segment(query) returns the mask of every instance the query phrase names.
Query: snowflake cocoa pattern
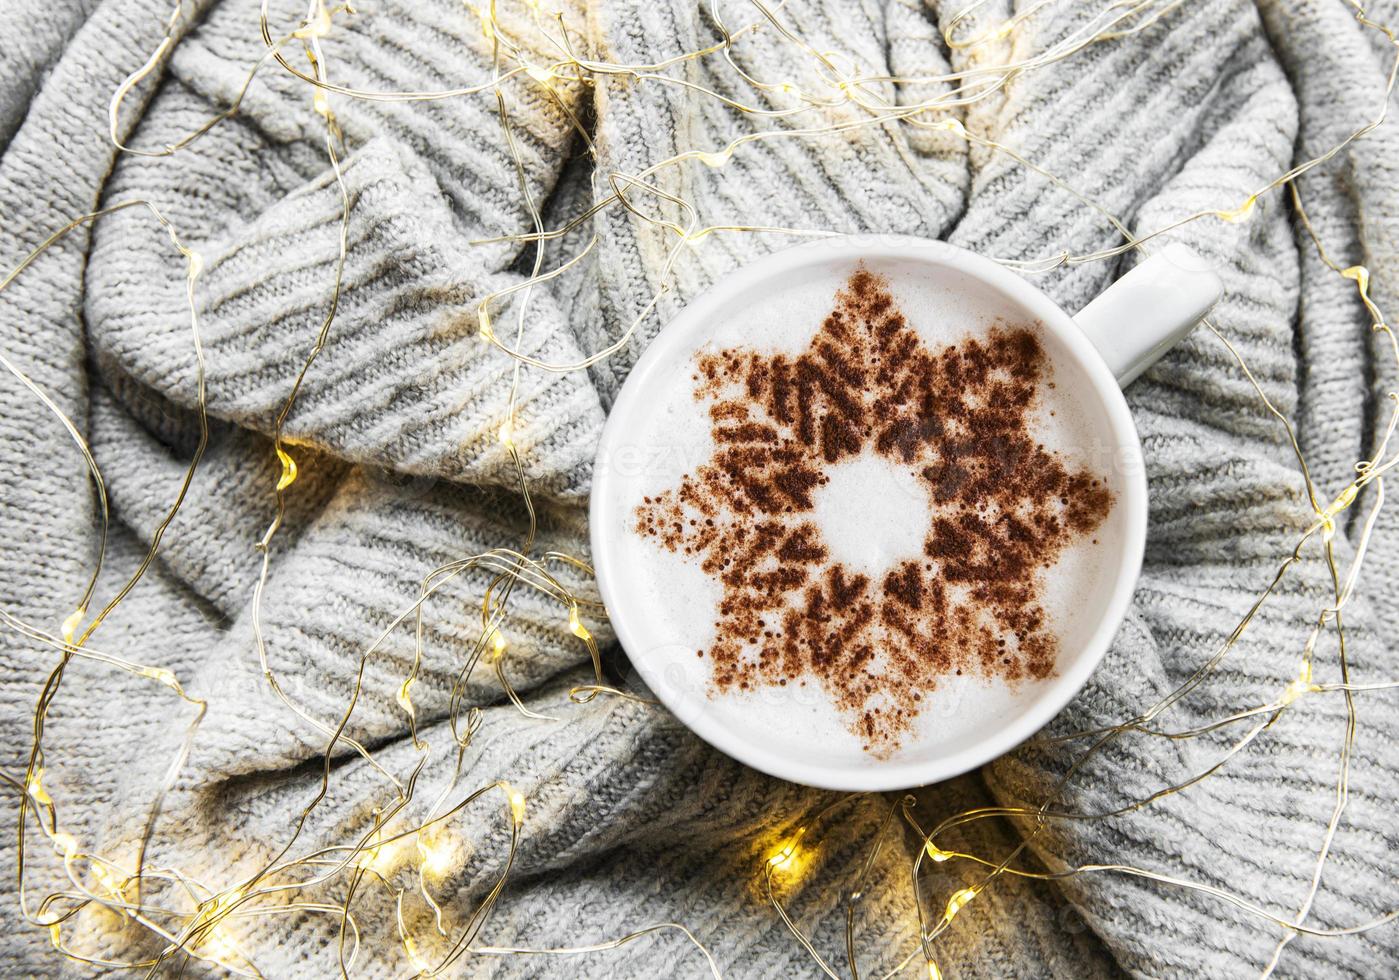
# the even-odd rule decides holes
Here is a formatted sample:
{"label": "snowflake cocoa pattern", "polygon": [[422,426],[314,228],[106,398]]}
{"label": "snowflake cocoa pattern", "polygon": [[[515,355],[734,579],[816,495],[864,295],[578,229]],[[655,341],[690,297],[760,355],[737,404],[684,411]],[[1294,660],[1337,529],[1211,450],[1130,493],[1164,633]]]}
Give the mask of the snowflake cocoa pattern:
{"label": "snowflake cocoa pattern", "polygon": [[[762,685],[821,684],[869,753],[886,758],[908,734],[927,694],[948,676],[967,674],[1012,684],[1053,674],[1059,644],[1043,602],[1044,576],[1067,546],[1097,531],[1114,502],[1105,481],[1038,443],[1033,430],[1041,387],[1050,385],[1048,360],[1031,328],[999,326],[936,350],[927,348],[894,303],[887,280],[860,267],[851,275],[806,349],[796,355],[733,349],[697,355],[695,398],[708,405],[715,453],[673,488],[646,499],[636,510],[636,531],[693,560],[723,585],[711,644],[695,652],[709,662],[715,692],[748,691]],[[910,528],[913,556],[874,576],[832,558],[815,515],[815,499],[833,468],[867,453],[914,472],[927,491],[930,505],[926,527]]]}

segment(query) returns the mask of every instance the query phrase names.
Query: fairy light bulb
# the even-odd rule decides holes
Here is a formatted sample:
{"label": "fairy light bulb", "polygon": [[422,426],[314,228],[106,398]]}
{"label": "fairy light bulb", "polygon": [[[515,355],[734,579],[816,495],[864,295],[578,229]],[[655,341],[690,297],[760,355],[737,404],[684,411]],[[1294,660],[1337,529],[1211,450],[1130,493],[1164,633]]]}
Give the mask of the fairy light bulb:
{"label": "fairy light bulb", "polygon": [[229,967],[228,961],[238,957],[237,948],[231,936],[222,925],[211,930],[201,943],[200,950],[202,954],[223,966]]}
{"label": "fairy light bulb", "polygon": [[967,887],[954,892],[950,897],[947,903],[943,918],[943,923],[948,924],[969,903],[978,895],[978,889],[973,887]]}
{"label": "fairy light bulb", "polygon": [[85,609],[80,607],[68,616],[63,622],[61,626],[61,634],[63,639],[66,644],[71,645],[75,634],[85,615]]}
{"label": "fairy light bulb", "polygon": [[411,717],[415,717],[415,707],[412,702],[411,697],[411,687],[414,679],[410,678],[404,681],[400,686],[396,697],[396,701],[401,708]]}
{"label": "fairy light bulb", "polygon": [[1294,680],[1288,684],[1279,700],[1281,705],[1289,705],[1302,695],[1307,692],[1307,686],[1299,680]]}
{"label": "fairy light bulb", "polygon": [[406,841],[383,841],[365,849],[362,853],[359,863],[360,867],[386,878],[390,877],[408,856],[408,846]]}
{"label": "fairy light bulb", "polygon": [[427,841],[420,834],[417,845],[421,857],[420,866],[421,870],[431,876],[440,877],[448,873],[454,865],[452,850],[442,841]]}
{"label": "fairy light bulb", "polygon": [[1342,270],[1340,274],[1343,278],[1355,282],[1361,300],[1372,317],[1372,330],[1387,330],[1384,316],[1370,295],[1370,274],[1368,268],[1363,265],[1355,265]]}
{"label": "fairy light bulb", "polygon": [[1251,216],[1257,201],[1256,195],[1250,195],[1242,204],[1231,210],[1216,212],[1221,219],[1230,222],[1238,222],[1246,220]]}
{"label": "fairy light bulb", "polygon": [[221,961],[237,953],[235,948],[221,921],[244,896],[242,889],[233,889],[212,897],[200,905],[195,921],[198,926],[204,927],[204,937],[200,944],[201,951],[215,959]]}
{"label": "fairy light bulb", "polygon": [[27,787],[29,795],[42,806],[52,806],[53,800],[45,789],[42,784],[44,769],[39,766],[28,781]]}
{"label": "fairy light bulb", "polygon": [[507,448],[514,446],[514,426],[513,417],[507,417],[498,430],[498,441]]}
{"label": "fairy light bulb", "polygon": [[927,972],[928,980],[943,980],[943,976],[942,972],[935,961],[929,960],[927,963]]}
{"label": "fairy light bulb", "polygon": [[523,793],[511,787],[507,787],[509,804],[513,825],[517,828],[523,825],[526,809],[526,798]]}
{"label": "fairy light bulb", "polygon": [[217,895],[204,903],[207,910],[207,920],[213,920],[222,916],[243,898],[243,893],[241,889],[233,889]]}
{"label": "fairy light bulb", "polygon": [[507,647],[507,642],[501,630],[497,629],[493,632],[492,639],[492,644],[493,660],[500,660]]}
{"label": "fairy light bulb", "polygon": [[118,895],[120,894],[120,889],[114,877],[105,866],[99,863],[94,863],[91,869],[93,876],[98,883],[111,892]]}
{"label": "fairy light bulb", "polygon": [[468,3],[467,7],[477,16],[483,36],[487,41],[493,41],[495,36],[495,30],[492,16],[488,10],[476,4]]}
{"label": "fairy light bulb", "polygon": [[1359,492],[1359,485],[1353,482],[1344,489],[1319,515],[1324,541],[1331,542],[1335,532],[1335,518],[1355,501]]}
{"label": "fairy light bulb", "polygon": [[944,851],[930,840],[925,844],[925,849],[928,856],[934,862],[941,863],[946,861],[953,856],[951,852]]}
{"label": "fairy light bulb", "polygon": [[163,668],[151,668],[140,672],[140,673],[161,684],[178,692],[181,688],[175,675],[167,669]]}
{"label": "fairy light bulb", "polygon": [[1347,268],[1341,271],[1341,277],[1354,281],[1362,292],[1368,291],[1370,278],[1368,268],[1362,265],[1355,265]]}
{"label": "fairy light bulb", "polygon": [[727,149],[718,152],[702,151],[695,151],[696,158],[706,165],[712,168],[718,168],[724,166],[730,159],[732,155],[732,149]]}
{"label": "fairy light bulb", "polygon": [[[92,872],[95,879],[117,902],[125,902],[125,895],[121,885],[105,866],[99,863],[93,863]],[[134,915],[134,910],[125,908],[124,912],[128,916]]]}
{"label": "fairy light bulb", "polygon": [[799,841],[795,838],[786,842],[770,855],[767,861],[768,869],[776,871],[787,871],[794,870],[798,862]]}
{"label": "fairy light bulb", "polygon": [[591,635],[587,628],[583,625],[579,617],[578,607],[575,605],[570,607],[569,622],[569,628],[573,635],[585,641],[590,639]]}
{"label": "fairy light bulb", "polygon": [[282,471],[276,486],[278,492],[285,490],[298,478],[298,467],[293,457],[279,446],[275,450],[282,467]]}
{"label": "fairy light bulb", "polygon": [[1280,705],[1289,705],[1304,694],[1316,688],[1312,680],[1312,668],[1310,660],[1304,660],[1300,666],[1298,676],[1286,686],[1280,699]]}
{"label": "fairy light bulb", "polygon": [[325,37],[331,32],[332,22],[330,12],[324,3],[318,3],[315,10],[303,26],[293,32],[293,37],[302,40],[311,40]]}

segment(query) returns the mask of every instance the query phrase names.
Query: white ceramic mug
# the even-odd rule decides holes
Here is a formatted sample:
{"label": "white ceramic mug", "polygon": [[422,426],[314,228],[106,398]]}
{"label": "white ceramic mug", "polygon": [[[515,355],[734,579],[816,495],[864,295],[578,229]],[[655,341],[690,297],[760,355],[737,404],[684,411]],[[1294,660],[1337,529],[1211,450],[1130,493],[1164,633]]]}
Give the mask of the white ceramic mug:
{"label": "white ceramic mug", "polygon": [[[1221,294],[1219,277],[1187,247],[1171,244],[1159,249],[1073,317],[1033,286],[996,262],[946,243],[895,236],[852,236],[818,240],[773,253],[729,274],[688,305],[650,345],[631,372],[612,409],[599,445],[590,508],[592,553],[601,594],[618,637],[647,687],[699,736],[736,759],[772,775],[810,785],[847,791],[883,791],[921,785],[956,776],[1005,753],[1035,733],[1072,699],[1101,660],[1125,614],[1140,571],[1147,526],[1147,489],[1140,444],[1121,389],[1194,327]],[[951,296],[974,293],[1014,320],[1035,324],[1057,376],[1098,412],[1117,456],[1115,530],[1097,582],[1072,645],[1061,646],[1055,674],[1015,697],[1012,709],[978,727],[976,719],[957,719],[955,738],[926,742],[884,760],[837,752],[810,739],[788,739],[761,721],[761,695],[737,706],[711,691],[705,662],[694,655],[704,638],[666,635],[653,604],[639,597],[638,569],[628,562],[623,535],[634,534],[635,492],[626,474],[644,462],[655,406],[678,386],[691,386],[693,356],[721,324],[741,318],[777,285],[814,275],[848,275],[860,262],[895,281],[910,274],[935,282]]]}

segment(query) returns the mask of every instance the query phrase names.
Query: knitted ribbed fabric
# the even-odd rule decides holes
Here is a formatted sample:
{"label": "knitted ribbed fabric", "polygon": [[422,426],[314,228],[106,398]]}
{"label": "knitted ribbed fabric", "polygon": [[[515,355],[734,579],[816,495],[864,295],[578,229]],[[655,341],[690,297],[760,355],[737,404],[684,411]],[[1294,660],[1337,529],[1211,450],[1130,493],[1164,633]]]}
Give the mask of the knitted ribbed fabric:
{"label": "knitted ribbed fabric", "polygon": [[[97,205],[149,197],[206,260],[196,295],[213,429],[210,450],[153,567],[91,646],[172,670],[212,705],[146,857],[225,887],[278,849],[319,786],[324,736],[281,706],[261,675],[250,608],[279,468],[268,435],[325,314],[336,262],[341,205],[307,87],[274,65],[259,76],[237,115],[173,158],[117,155],[106,134],[110,93],[159,44],[169,0],[19,1],[0,9],[0,264],[7,270],[50,231]],[[511,362],[476,336],[475,300],[521,279],[532,256],[515,243],[472,244],[531,227],[491,94],[415,104],[330,99],[348,141],[349,245],[339,312],[285,429],[300,467],[262,606],[267,658],[291,697],[321,720],[343,711],[362,651],[415,600],[423,574],[452,558],[519,541],[525,523],[498,428],[506,414]],[[661,708],[609,698],[571,705],[566,692],[591,674],[557,607],[516,590],[508,624],[512,680],[546,722],[521,715],[482,669],[468,691],[486,709],[462,788],[508,778],[531,800],[514,877],[480,941],[494,946],[584,945],[667,919],[690,925],[731,976],[809,976],[818,972],[755,886],[766,849],[833,798],[759,775],[708,749]],[[1144,234],[1201,209],[1225,208],[1368,121],[1380,109],[1390,48],[1340,0],[1196,0],[1144,28],[1020,77],[964,114],[970,130],[1006,144]],[[1131,610],[1102,667],[1052,730],[1085,730],[1133,717],[1209,659],[1286,558],[1311,516],[1288,440],[1221,339],[1201,329],[1131,387],[1128,397],[1144,443],[1152,505],[1146,566]],[[84,431],[107,480],[114,520],[100,600],[133,571],[173,498],[197,437],[195,371],[181,257],[146,212],[132,208],[64,239],[0,296],[0,346]],[[938,236],[999,259],[1086,252],[1118,241],[1099,213],[1009,158],[938,133],[892,124],[830,137],[748,144],[721,170],[690,162],[651,179],[697,206],[703,222]],[[1263,197],[1246,222],[1197,221],[1171,233],[1217,263],[1227,287],[1216,321],[1299,438],[1327,501],[1385,431],[1392,362],[1349,285],[1320,263],[1284,192]],[[1032,841],[1040,860],[1134,865],[1226,890],[1288,918],[1302,905],[1334,798],[1346,705],[1332,695],[1305,698],[1225,768],[1193,788],[1116,819],[1051,826]],[[966,908],[936,946],[949,977],[1236,976],[1261,971],[1283,933],[1218,899],[1106,870],[1055,883],[1004,878]],[[151,682],[80,660],[69,669],[46,732],[46,787],[82,848],[128,859],[190,711]],[[554,226],[578,212],[608,172],[633,173],[684,148],[718,148],[753,124],[692,88],[611,76],[560,93],[597,143],[595,173],[559,105],[525,82],[509,89],[530,194]],[[0,384],[0,599],[6,612],[53,631],[72,610],[95,556],[98,510],[79,455],[45,407],[5,372]],[[516,436],[541,513],[541,545],[584,555],[591,457],[605,414],[630,366],[675,309],[718,276],[785,239],[718,233],[681,255],[670,290],[624,351],[584,373],[522,372]],[[949,52],[940,35],[963,2],[812,0],[787,12],[818,48],[841,47],[874,75],[926,76],[1026,57],[1082,30],[1103,3],[1052,3],[1002,42]],[[599,238],[575,274],[534,289],[522,347],[548,362],[572,362],[623,331],[657,289],[673,234],[616,208],[565,238],[558,255]],[[489,76],[491,55],[457,0],[419,0],[343,18],[325,49],[335,82],[380,90],[444,89]],[[1396,700],[1365,693],[1347,811],[1309,923],[1345,927],[1399,906],[1394,864]],[[120,134],[138,148],[170,144],[228,104],[258,57],[257,0],[192,1],[166,68],[128,99]],[[1399,273],[1396,131],[1387,123],[1299,184],[1308,215],[1338,262],[1367,264],[1383,306]],[[1332,587],[1314,548],[1290,572],[1212,679],[1161,721],[1184,731],[1278,696]],[[709,0],[590,0],[569,14],[592,58],[646,64],[712,41]],[[450,778],[448,700],[488,577],[472,572],[449,584],[426,608],[426,664],[414,698],[434,754],[417,792],[429,802]],[[1108,812],[1210,767],[1228,749],[1228,735],[1184,742],[1137,735],[1114,742],[1072,785],[1065,807]],[[838,810],[805,885],[783,885],[793,913],[832,962],[844,960],[842,897],[892,796]],[[1025,747],[979,772],[916,792],[925,824],[968,807],[1039,801],[1079,746]],[[1354,681],[1399,675],[1386,579],[1399,572],[1398,517],[1384,516],[1346,620]],[[916,924],[906,868],[916,840],[892,840],[863,888],[856,942],[869,975],[913,951]],[[575,960],[468,956],[465,975],[697,976],[706,964],[676,933]],[[393,697],[413,658],[412,628],[399,628],[374,653],[349,731],[400,773],[417,757]],[[336,975],[336,917],[308,913],[235,922],[239,943],[271,977]],[[5,772],[22,772],[50,648],[0,633],[0,730]],[[1399,925],[1339,941],[1297,937],[1280,956],[1278,976],[1333,977],[1399,973]],[[330,788],[297,849],[342,842],[366,831],[389,785],[343,745]],[[439,889],[449,923],[458,923],[489,882],[505,836],[500,806],[469,809],[453,828],[476,854]],[[20,922],[12,847],[3,852],[6,973],[62,972],[46,931]],[[362,975],[410,973],[382,894],[365,894]],[[772,31],[757,31],[731,53],[755,77],[803,82],[810,60]],[[1077,310],[1126,267],[1098,261],[1034,277],[1066,309]],[[153,948],[93,915],[64,928],[87,952],[120,960]],[[940,842],[998,859],[1029,829],[981,821]],[[955,861],[931,867],[923,887],[933,914],[977,869]],[[717,56],[675,68],[689,82],[752,99]],[[1360,528],[1358,506],[1332,541],[1344,563]],[[29,901],[48,892],[52,863],[34,856]],[[1334,640],[1322,640],[1318,681],[1336,681]],[[994,0],[977,17],[990,24],[1023,6]],[[882,92],[905,104],[932,94],[913,84]],[[758,15],[743,4],[722,5],[731,27]],[[1397,3],[1369,4],[1377,21],[1399,17]],[[6,799],[0,829],[10,840],[17,807]]]}

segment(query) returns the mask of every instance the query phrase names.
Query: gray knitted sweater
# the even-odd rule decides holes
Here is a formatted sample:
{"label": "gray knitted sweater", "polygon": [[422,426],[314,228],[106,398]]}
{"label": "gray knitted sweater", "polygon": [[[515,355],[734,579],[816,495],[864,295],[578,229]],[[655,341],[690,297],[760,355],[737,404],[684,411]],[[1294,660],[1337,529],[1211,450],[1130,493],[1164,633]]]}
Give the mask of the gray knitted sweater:
{"label": "gray knitted sweater", "polygon": [[[250,609],[278,471],[268,434],[323,317],[336,262],[341,204],[306,87],[275,67],[258,78],[239,114],[173,158],[117,155],[107,136],[107,99],[160,41],[169,0],[12,0],[0,6],[0,266],[7,270],[54,228],[98,205],[149,197],[206,260],[197,298],[214,429],[208,454],[149,574],[91,641],[92,647],[170,669],[211,706],[146,857],[224,886],[268,858],[319,786],[324,737],[281,706],[261,676]],[[474,300],[520,279],[527,256],[516,243],[472,244],[530,225],[489,93],[421,104],[331,99],[351,150],[343,172],[352,205],[343,296],[330,337],[285,428],[301,465],[261,609],[269,661],[289,694],[317,718],[343,711],[362,650],[415,599],[422,575],[443,562],[519,540],[522,522],[509,461],[495,434],[505,413],[511,362],[477,337]],[[755,887],[768,848],[832,797],[755,774],[707,748],[658,707],[612,698],[571,705],[566,692],[591,674],[558,609],[520,591],[512,599],[510,672],[527,703],[559,720],[531,720],[510,706],[485,670],[468,687],[485,712],[465,784],[508,778],[531,799],[515,874],[480,942],[543,947],[594,943],[667,919],[692,927],[727,976],[809,976],[817,971]],[[1390,50],[1341,0],[1187,0],[1141,33],[1098,44],[970,108],[966,126],[1010,146],[1144,233],[1203,208],[1225,208],[1362,124],[1379,109]],[[1149,469],[1152,531],[1137,599],[1101,669],[1054,727],[1068,732],[1126,720],[1172,689],[1213,653],[1271,579],[1311,517],[1286,437],[1219,338],[1200,330],[1130,389]],[[132,572],[175,493],[197,437],[195,373],[181,259],[149,216],[133,208],[65,238],[0,296],[0,348],[78,424],[106,478],[114,521],[100,599]],[[833,139],[750,145],[727,168],[673,167],[658,179],[700,206],[706,221],[941,237],[1000,259],[1086,252],[1118,242],[1101,215],[1005,156],[894,124]],[[1243,222],[1198,221],[1173,233],[1219,264],[1228,289],[1216,319],[1278,411],[1297,425],[1313,476],[1331,499],[1384,427],[1392,367],[1350,285],[1322,265],[1284,195],[1272,194]],[[1303,902],[1334,799],[1346,705],[1331,694],[1305,699],[1224,769],[1190,790],[1120,818],[1054,827],[1034,842],[1039,861],[1133,865],[1229,891],[1288,919]],[[1110,871],[1056,882],[1003,878],[965,909],[936,947],[949,977],[1234,976],[1260,972],[1283,932],[1222,900]],[[46,731],[46,787],[82,848],[126,857],[182,736],[188,709],[161,687],[94,662],[73,663]],[[0,606],[50,632],[71,612],[95,555],[98,505],[79,456],[53,415],[8,373],[0,372]],[[781,236],[716,234],[681,257],[672,287],[627,350],[585,373],[522,373],[517,438],[541,509],[541,547],[584,554],[591,455],[608,407],[633,360],[686,298]],[[1399,906],[1394,866],[1399,721],[1391,693],[1365,693],[1348,805],[1309,923],[1345,927]],[[555,363],[605,345],[657,288],[669,242],[656,227],[616,208],[585,229],[601,238],[579,272],[535,291],[523,347]],[[136,147],[169,144],[229,103],[261,49],[256,0],[192,0],[172,59],[128,101],[121,134]],[[455,0],[422,0],[367,9],[326,41],[335,81],[380,90],[448,88],[489,74],[478,26]],[[635,172],[686,147],[719,147],[752,124],[692,90],[613,77],[563,92],[594,135],[597,172]],[[1386,124],[1301,182],[1306,211],[1338,262],[1367,264],[1382,306],[1399,274],[1396,130]],[[1277,697],[1332,586],[1314,548],[1304,554],[1214,677],[1162,722],[1186,730]],[[813,0],[792,7],[806,35],[848,50],[874,73],[927,76],[968,65],[940,36],[959,3],[910,0]],[[591,0],[574,11],[580,41],[599,59],[650,63],[712,39],[707,1]],[[828,958],[843,963],[842,895],[890,801],[873,798],[842,809],[806,878],[783,887],[790,908]],[[1211,766],[1229,743],[1122,738],[1074,783],[1066,807],[1113,810]],[[567,115],[536,93],[513,109],[530,191],[555,226],[588,200],[592,162],[573,145]],[[430,603],[418,710],[425,737],[446,747],[448,700],[487,577],[458,579]],[[462,962],[465,975],[698,976],[707,965],[675,932],[572,960],[475,955]],[[916,792],[924,824],[969,807],[1038,800],[1073,755],[1060,745],[1025,748],[965,777]],[[863,890],[856,937],[866,975],[891,967],[913,949],[916,929],[907,867],[916,838],[888,845]],[[1399,572],[1395,519],[1384,512],[1347,623],[1354,680],[1399,676],[1386,579]],[[371,658],[350,732],[401,773],[418,757],[393,697],[414,655],[412,629],[399,629]],[[336,917],[309,913],[237,921],[237,941],[267,976],[334,975]],[[50,647],[0,632],[0,743],[6,773],[22,773]],[[1399,926],[1339,940],[1298,937],[1278,960],[1282,977],[1389,975],[1399,972]],[[339,752],[330,791],[302,840],[325,845],[365,831],[386,784],[360,757]],[[449,922],[458,923],[489,881],[504,835],[499,807],[475,807],[453,829],[476,855],[440,889]],[[5,971],[47,975],[63,969],[44,930],[20,921],[12,844],[2,852]],[[978,58],[1018,58],[1069,34],[1104,3],[1052,3]],[[410,974],[382,897],[368,897],[360,974]],[[1097,261],[1035,277],[1066,309],[1077,309],[1123,269]],[[998,859],[1024,830],[993,820],[964,827],[940,843]],[[760,31],[735,58],[764,78],[798,71],[793,47]],[[63,933],[94,956],[131,957],[132,935],[93,916]],[[920,886],[934,910],[978,872],[957,860],[930,867]],[[688,80],[731,92],[735,71],[716,58],[685,65]],[[30,901],[54,882],[52,854],[31,840]],[[429,801],[449,776],[450,751],[437,749],[418,793]],[[1335,680],[1335,642],[1321,641],[1318,679]],[[1348,517],[1333,542],[1347,562],[1358,524]],[[0,831],[12,840],[17,805],[6,798]]]}

